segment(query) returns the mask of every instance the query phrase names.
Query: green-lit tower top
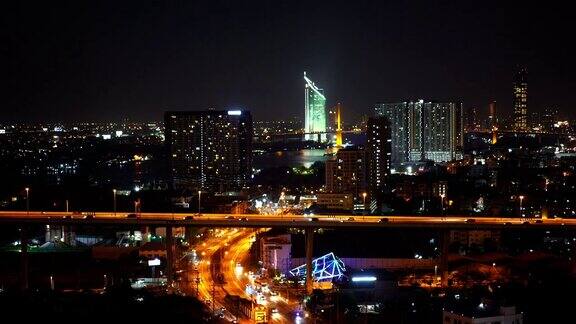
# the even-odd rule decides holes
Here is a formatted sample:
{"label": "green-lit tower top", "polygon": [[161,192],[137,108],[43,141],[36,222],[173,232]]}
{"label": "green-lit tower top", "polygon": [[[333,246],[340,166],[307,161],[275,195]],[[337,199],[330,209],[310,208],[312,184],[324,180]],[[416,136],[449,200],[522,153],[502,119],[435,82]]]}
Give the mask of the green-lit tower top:
{"label": "green-lit tower top", "polygon": [[306,75],[304,71],[305,89],[305,140],[321,141],[325,142],[327,137],[326,134],[326,112],[325,107],[326,99],[322,89],[319,89]]}

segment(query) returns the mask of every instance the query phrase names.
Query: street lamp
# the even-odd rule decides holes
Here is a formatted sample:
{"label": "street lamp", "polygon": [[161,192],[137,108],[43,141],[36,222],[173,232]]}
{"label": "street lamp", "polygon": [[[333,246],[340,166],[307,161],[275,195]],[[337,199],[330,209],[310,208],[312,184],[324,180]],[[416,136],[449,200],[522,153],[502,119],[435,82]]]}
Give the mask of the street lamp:
{"label": "street lamp", "polygon": [[363,199],[363,204],[365,210],[366,207],[366,200],[367,194],[365,191],[362,195]]}
{"label": "street lamp", "polygon": [[27,215],[29,215],[29,188],[27,187],[25,188],[26,194],[26,203]]}
{"label": "street lamp", "polygon": [[526,198],[522,195],[520,195],[519,198],[519,209],[520,217],[524,216],[523,215],[522,210],[522,204],[524,198]]}
{"label": "street lamp", "polygon": [[444,215],[444,202],[445,194],[440,194],[441,200],[441,215]]}
{"label": "street lamp", "polygon": [[200,214],[201,210],[201,195],[202,191],[200,190],[198,190],[198,214]]}
{"label": "street lamp", "polygon": [[116,196],[117,190],[115,189],[113,189],[113,208],[114,214],[116,217]]}

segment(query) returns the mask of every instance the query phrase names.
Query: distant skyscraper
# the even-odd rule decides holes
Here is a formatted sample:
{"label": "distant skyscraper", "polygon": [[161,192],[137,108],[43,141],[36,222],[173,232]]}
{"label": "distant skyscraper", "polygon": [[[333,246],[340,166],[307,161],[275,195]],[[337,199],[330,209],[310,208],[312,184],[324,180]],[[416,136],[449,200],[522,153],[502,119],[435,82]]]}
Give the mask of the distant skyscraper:
{"label": "distant skyscraper", "polygon": [[477,110],[475,107],[469,107],[467,111],[467,125],[466,127],[467,131],[478,131],[480,127],[479,122],[479,120]]}
{"label": "distant skyscraper", "polygon": [[521,68],[516,74],[514,78],[513,91],[513,118],[514,116],[513,125],[513,130],[518,131],[528,131],[528,127],[527,100],[527,71],[525,68]]}
{"label": "distant skyscraper", "polygon": [[355,148],[344,148],[337,151],[335,158],[326,161],[326,188],[329,193],[349,193],[359,196],[366,188],[366,168],[365,153],[363,149]]}
{"label": "distant skyscraper", "polygon": [[321,142],[326,142],[326,110],[325,106],[326,100],[322,89],[319,89],[306,75],[304,71],[305,89],[305,133],[320,133],[320,135],[314,134],[305,134],[305,140],[317,141],[319,137]]}
{"label": "distant skyscraper", "polygon": [[367,134],[366,155],[369,183],[370,196],[372,200],[383,192],[386,179],[390,173],[392,152],[392,144],[391,133],[392,127],[387,117],[381,116],[369,117],[367,125]]}
{"label": "distant skyscraper", "polygon": [[165,135],[170,167],[172,184],[173,188],[184,188],[196,190],[217,191],[228,191],[239,190],[246,184],[250,177],[252,164],[252,142],[253,132],[251,115],[249,111],[234,110],[228,111],[214,111],[191,111],[165,112]]}
{"label": "distant skyscraper", "polygon": [[543,112],[540,115],[540,122],[542,127],[544,131],[549,132],[553,132],[554,130],[554,125],[558,120],[558,109],[554,108],[545,108]]}
{"label": "distant skyscraper", "polygon": [[384,103],[375,105],[376,114],[387,117],[390,122],[392,145],[392,163],[395,164],[412,161],[427,160],[432,160],[436,162],[443,162],[462,158],[464,125],[462,107],[460,103],[450,102],[446,103],[428,102],[422,100],[418,101],[395,103]]}
{"label": "distant skyscraper", "polygon": [[494,130],[498,128],[498,120],[496,114],[496,101],[492,101],[489,105],[488,113],[487,128],[489,130]]}

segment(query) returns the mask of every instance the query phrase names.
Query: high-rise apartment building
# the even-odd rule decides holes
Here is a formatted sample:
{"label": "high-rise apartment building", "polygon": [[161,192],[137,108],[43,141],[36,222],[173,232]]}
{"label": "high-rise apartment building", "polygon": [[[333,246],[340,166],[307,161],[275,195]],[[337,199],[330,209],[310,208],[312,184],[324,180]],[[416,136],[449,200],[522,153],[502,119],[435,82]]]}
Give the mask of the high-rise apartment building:
{"label": "high-rise apartment building", "polygon": [[326,133],[326,110],[325,106],[326,100],[323,90],[319,88],[306,76],[306,72],[304,72],[305,88],[305,129],[304,127],[305,135],[305,140],[318,141],[325,142],[327,138]]}
{"label": "high-rise apartment building", "polygon": [[334,158],[326,161],[326,190],[330,193],[348,193],[356,195],[362,194],[366,189],[366,165],[365,150],[355,147],[339,149]]}
{"label": "high-rise apartment building", "polygon": [[496,130],[498,127],[498,121],[496,109],[496,101],[492,101],[489,105],[488,110],[488,115],[486,128],[490,131]]}
{"label": "high-rise apartment building", "polygon": [[165,113],[165,139],[169,159],[172,187],[208,191],[232,191],[241,189],[250,178],[252,169],[252,139],[253,135],[252,118],[249,111],[238,110],[222,111],[210,110],[206,111],[182,111]]}
{"label": "high-rise apartment building", "polygon": [[528,129],[527,97],[527,70],[524,68],[520,68],[517,72],[514,78],[513,91],[513,130],[518,131],[527,131]]}
{"label": "high-rise apartment building", "polygon": [[415,101],[395,103],[383,103],[377,104],[375,109],[377,115],[387,117],[390,123],[392,146],[392,163],[397,164],[407,162],[425,160],[432,160],[436,162],[443,162],[462,158],[464,127],[462,107],[461,103],[449,102],[443,103],[419,101]]}
{"label": "high-rise apartment building", "polygon": [[383,192],[386,178],[389,176],[391,167],[392,148],[391,147],[392,142],[391,135],[391,125],[387,117],[381,116],[368,118],[367,129],[366,155],[369,183],[368,182],[371,198]]}

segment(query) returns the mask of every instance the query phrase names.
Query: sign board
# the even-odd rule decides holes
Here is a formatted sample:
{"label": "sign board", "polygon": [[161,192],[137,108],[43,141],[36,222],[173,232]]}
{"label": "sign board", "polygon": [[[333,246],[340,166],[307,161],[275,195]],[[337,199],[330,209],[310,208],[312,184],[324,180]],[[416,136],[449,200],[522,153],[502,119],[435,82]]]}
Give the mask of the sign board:
{"label": "sign board", "polygon": [[258,306],[254,308],[254,317],[255,323],[267,323],[267,312],[266,307],[260,306]]}
{"label": "sign board", "polygon": [[160,259],[156,258],[155,259],[149,260],[148,261],[148,266],[159,266],[161,263]]}

